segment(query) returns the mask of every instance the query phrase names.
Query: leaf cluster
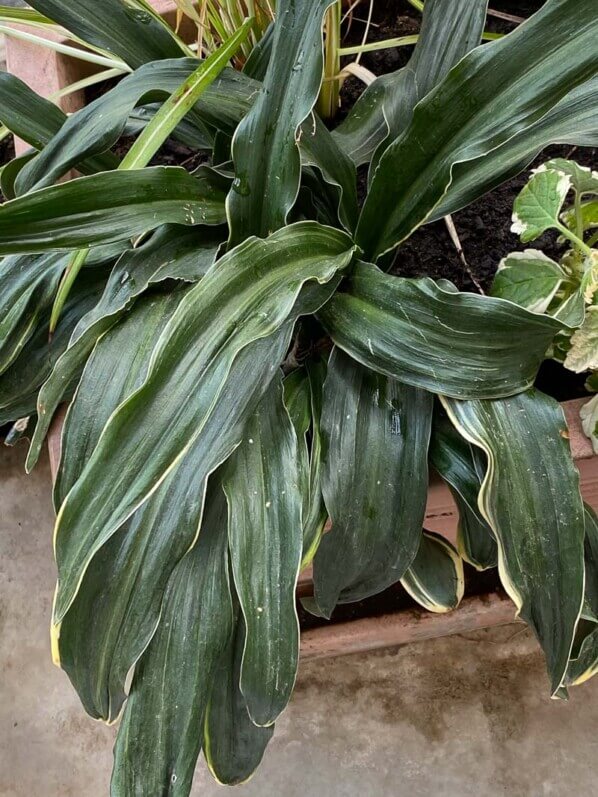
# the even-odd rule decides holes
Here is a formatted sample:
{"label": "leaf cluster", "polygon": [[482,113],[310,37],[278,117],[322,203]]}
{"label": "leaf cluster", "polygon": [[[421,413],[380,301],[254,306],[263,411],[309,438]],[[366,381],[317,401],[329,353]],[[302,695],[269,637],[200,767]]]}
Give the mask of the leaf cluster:
{"label": "leaf cluster", "polygon": [[[409,279],[387,273],[393,257],[400,267],[400,244],[421,225],[454,212],[525,168],[547,144],[595,145],[598,140],[598,7],[583,0],[552,0],[510,35],[481,47],[487,0],[426,0],[420,37],[407,67],[372,82],[340,125],[330,132],[315,112],[323,75],[322,26],[331,0],[277,0],[275,21],[240,71],[225,65],[247,39],[250,21],[199,62],[143,0],[33,0],[34,9],[97,49],[123,60],[132,74],[69,118],[9,74],[0,75],[0,120],[33,149],[3,168],[0,214],[0,422],[14,422],[11,438],[33,431],[26,467],[33,468],[60,404],[68,404],[55,489],[57,586],[52,623],[53,652],[92,717],[120,722],[111,793],[188,795],[200,750],[218,781],[239,784],[253,773],[291,696],[300,652],[295,590],[299,569],[313,561],[314,595],[307,608],[327,618],[339,603],[360,600],[398,581],[429,611],[450,612],[463,597],[463,560],[480,569],[498,566],[502,583],[544,649],[553,696],[596,671],[596,516],[582,501],[560,405],[533,388],[539,365],[560,335],[579,336],[583,317],[559,298],[575,265],[540,262],[546,281],[565,274],[553,292],[490,296],[463,293],[447,280]],[[556,201],[576,176],[551,167],[535,176],[548,184],[534,216],[530,188],[516,209],[525,238],[554,221],[563,235],[575,229]],[[457,548],[423,529],[430,462],[450,487],[461,512]],[[151,165],[151,157],[169,136],[205,155],[196,170]],[[130,134],[137,140],[123,162],[113,146]],[[358,204],[356,175],[368,169],[368,196]],[[584,302],[593,289],[582,279]]]}

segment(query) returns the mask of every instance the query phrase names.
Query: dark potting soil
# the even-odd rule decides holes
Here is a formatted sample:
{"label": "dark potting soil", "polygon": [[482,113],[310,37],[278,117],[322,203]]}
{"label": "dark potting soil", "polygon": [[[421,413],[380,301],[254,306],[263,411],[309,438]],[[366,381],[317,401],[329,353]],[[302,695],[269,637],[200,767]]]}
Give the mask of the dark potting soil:
{"label": "dark potting soil", "polygon": [[[206,153],[192,149],[171,138],[164,144],[152,159],[149,165],[181,166],[191,172],[207,160]],[[93,85],[85,89],[85,105],[89,104],[112,89],[119,82],[120,78],[115,78]],[[124,137],[111,149],[116,154],[122,159],[131,147],[135,139]]]}
{"label": "dark potting soil", "polygon": [[[180,166],[191,172],[203,163],[207,163],[209,159],[206,152],[198,151],[190,148],[172,139],[168,139],[162,146],[151,160],[148,166]],[[126,154],[134,142],[134,138],[122,138],[112,150],[122,159]]]}
{"label": "dark potting soil", "polygon": [[[486,290],[491,284],[500,260],[511,252],[525,248],[510,230],[513,201],[527,180],[530,170],[552,157],[571,157],[583,165],[596,166],[596,150],[591,148],[560,146],[547,149],[537,157],[527,170],[452,216],[467,263],[477,282]],[[399,247],[391,273],[409,277],[425,276],[450,279],[462,290],[474,291],[478,289],[467,272],[448,233],[443,220],[421,227]],[[368,42],[373,42],[418,33],[422,15],[405,0],[376,0]],[[363,54],[361,64],[378,76],[406,66],[414,47],[399,47]],[[490,0],[490,8],[498,12],[525,18],[543,6],[543,0]],[[339,119],[343,118],[364,89],[364,83],[350,77],[343,86]],[[363,9],[359,5],[342,45],[347,46],[361,43],[367,4],[364,0]],[[557,243],[557,235],[549,232],[531,244],[557,260],[563,251]],[[514,22],[489,16],[485,28],[493,32],[508,33],[517,26]],[[364,169],[359,176],[359,190],[361,201],[365,196],[367,173]],[[355,58],[346,57],[345,64]]]}
{"label": "dark potting soil", "polygon": [[[543,151],[524,172],[453,215],[453,219],[469,269],[485,290],[489,289],[500,261],[511,252],[531,248],[541,249],[547,255],[558,260],[565,250],[557,241],[557,233],[548,232],[530,244],[523,245],[517,236],[510,231],[513,202],[527,181],[531,170],[551,158],[557,157],[572,158],[582,165],[596,166],[596,149],[566,146],[552,146]],[[394,274],[410,277],[430,276],[435,279],[443,277],[452,281],[463,291],[477,291],[450,238],[444,220],[421,226],[412,236],[399,247],[392,270]]]}
{"label": "dark potting soil", "polygon": [[[361,601],[337,606],[329,620],[314,616],[304,609],[298,599],[297,603],[299,618],[302,631],[308,630],[325,625],[332,625],[351,621],[366,617],[377,617],[411,609],[421,609],[420,605],[407,593],[400,583],[396,583],[381,593]],[[493,593],[504,594],[495,569],[479,572],[465,563],[465,597],[489,595]]]}
{"label": "dark potting soil", "polygon": [[[13,136],[11,135],[0,141],[0,167],[4,165],[14,158],[15,154]],[[5,198],[0,189],[0,202],[4,202]]]}

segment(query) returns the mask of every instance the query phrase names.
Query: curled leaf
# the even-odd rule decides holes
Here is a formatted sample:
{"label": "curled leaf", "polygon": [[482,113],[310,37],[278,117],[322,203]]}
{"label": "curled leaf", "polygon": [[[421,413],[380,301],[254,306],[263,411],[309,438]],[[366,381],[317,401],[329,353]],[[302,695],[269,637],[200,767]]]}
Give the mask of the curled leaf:
{"label": "curled leaf", "polygon": [[414,599],[427,610],[436,613],[445,613],[454,609],[459,605],[464,593],[464,578],[463,561],[452,545],[443,536],[424,530],[416,557],[401,580],[401,584]]}

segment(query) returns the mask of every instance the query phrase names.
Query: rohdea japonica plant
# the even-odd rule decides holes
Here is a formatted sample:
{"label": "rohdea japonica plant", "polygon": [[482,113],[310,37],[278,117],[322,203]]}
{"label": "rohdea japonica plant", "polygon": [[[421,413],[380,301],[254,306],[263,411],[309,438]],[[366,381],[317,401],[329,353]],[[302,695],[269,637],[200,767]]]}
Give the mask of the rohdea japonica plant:
{"label": "rohdea japonica plant", "polygon": [[[598,527],[594,513],[583,505],[560,405],[532,387],[539,365],[564,328],[574,337],[589,309],[568,315],[498,297],[460,292],[450,281],[400,278],[401,244],[422,224],[449,215],[525,168],[548,143],[598,144],[598,4],[580,0],[548,0],[538,13],[501,40],[481,45],[487,0],[426,0],[419,39],[407,67],[373,81],[340,126],[331,133],[314,111],[323,75],[323,24],[330,0],[277,0],[275,21],[239,72],[226,65],[251,34],[250,19],[199,62],[158,18],[122,0],[33,0],[34,9],[95,48],[125,62],[131,74],[70,118],[8,74],[0,76],[0,121],[34,148],[1,173],[5,202],[0,208],[0,419],[33,432],[26,467],[33,468],[59,405],[68,404],[55,489],[57,586],[52,619],[53,652],[91,716],[111,723],[120,718],[112,786],[113,795],[188,795],[200,750],[218,781],[240,783],[256,768],[293,689],[300,647],[294,589],[300,568],[313,560],[314,596],[308,608],[328,618],[338,603],[361,600],[400,580],[411,594],[434,612],[455,608],[463,592],[463,558],[480,569],[495,566],[521,617],[531,625],[545,653],[552,695],[559,697],[598,668]],[[452,488],[460,508],[459,551],[422,529],[430,461]],[[169,135],[207,154],[197,170],[147,165]],[[137,138],[123,161],[111,149],[125,133]],[[368,170],[368,194],[359,206],[356,170]],[[61,183],[72,168],[82,176]]]}

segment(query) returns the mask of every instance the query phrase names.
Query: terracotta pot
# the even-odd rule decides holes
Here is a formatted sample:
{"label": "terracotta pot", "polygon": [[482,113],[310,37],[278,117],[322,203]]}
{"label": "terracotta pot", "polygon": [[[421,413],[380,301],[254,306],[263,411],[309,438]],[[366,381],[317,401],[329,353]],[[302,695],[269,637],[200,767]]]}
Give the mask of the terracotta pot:
{"label": "terracotta pot", "polygon": [[[512,622],[515,618],[514,606],[508,598],[493,594],[487,596],[467,598],[455,612],[439,615],[416,609],[308,630],[302,636],[302,657],[317,658],[363,651]],[[15,39],[7,39],[6,50],[8,69],[23,80],[40,95],[46,96],[93,72],[94,66]],[[580,428],[579,409],[584,400],[575,400],[562,404],[568,423],[572,451],[581,475],[582,492],[586,501],[598,510],[598,457],[593,455],[591,444]],[[425,524],[427,528],[442,534],[454,543],[456,536],[457,510],[449,490],[441,480],[433,477],[430,482]],[[57,414],[49,436],[49,449],[52,472],[55,473],[60,454],[60,437],[64,416],[63,411]],[[153,5],[172,24],[176,14],[176,7],[172,0],[153,0]],[[311,594],[312,575],[309,567],[299,576],[298,595]],[[73,111],[82,106],[82,94],[74,94],[64,99],[64,110]],[[191,26],[180,33],[191,41],[195,33]],[[28,146],[20,143],[18,152]]]}
{"label": "terracotta pot", "polygon": [[[49,97],[59,90],[101,70],[100,67],[51,50],[33,43],[7,37],[5,47],[7,70],[18,77],[42,97]],[[151,0],[152,5],[174,28],[177,8],[173,0]],[[65,112],[71,113],[84,106],[84,92],[80,91],[67,95],[60,100],[60,105]],[[196,29],[193,23],[185,16],[178,34],[188,42],[192,42],[196,36]],[[15,138],[16,155],[22,154],[30,148],[28,144]],[[40,29],[14,23],[14,27],[40,36]],[[47,31],[42,35],[55,41],[68,41]],[[70,46],[78,46],[69,41]]]}

